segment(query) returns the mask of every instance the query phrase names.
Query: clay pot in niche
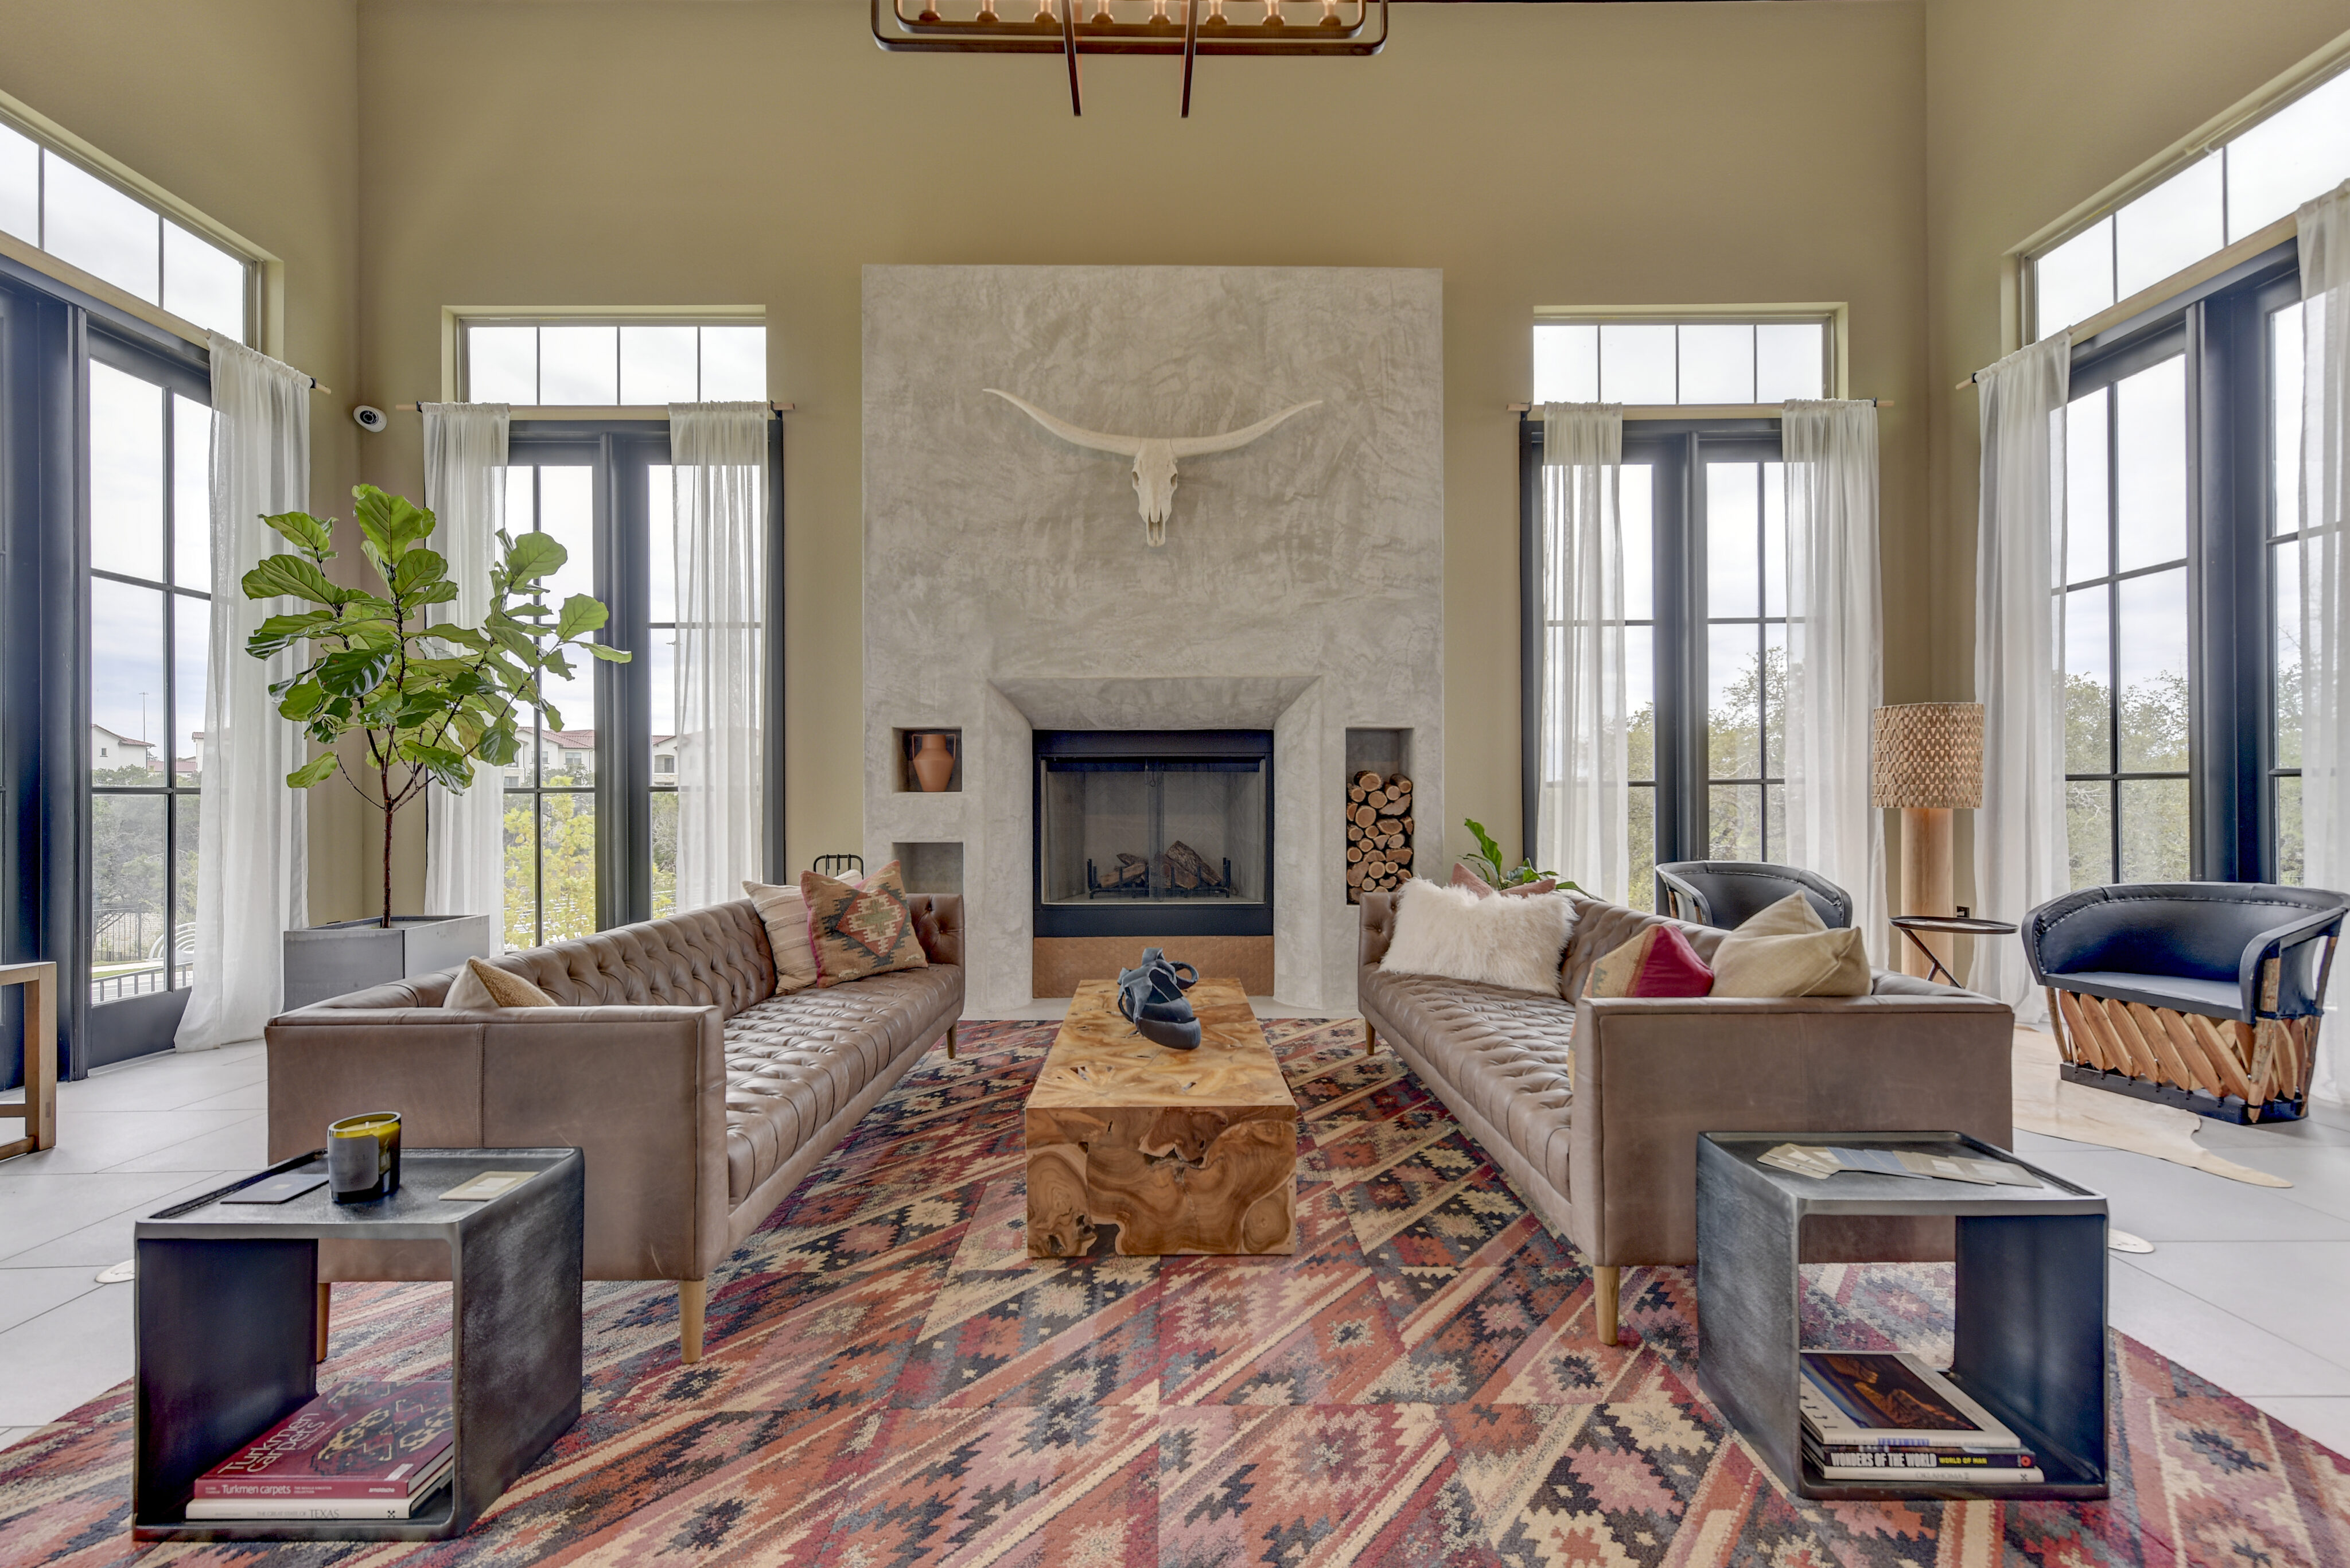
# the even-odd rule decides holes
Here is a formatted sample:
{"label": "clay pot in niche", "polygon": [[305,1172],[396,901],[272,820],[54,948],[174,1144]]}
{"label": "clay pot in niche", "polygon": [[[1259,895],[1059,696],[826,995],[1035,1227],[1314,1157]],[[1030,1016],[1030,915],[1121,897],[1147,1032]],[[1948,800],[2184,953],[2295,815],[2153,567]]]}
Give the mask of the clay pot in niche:
{"label": "clay pot in niche", "polygon": [[920,790],[925,793],[940,793],[947,791],[954,772],[955,759],[949,735],[942,732],[920,732],[915,737],[916,743],[910,764],[911,774]]}

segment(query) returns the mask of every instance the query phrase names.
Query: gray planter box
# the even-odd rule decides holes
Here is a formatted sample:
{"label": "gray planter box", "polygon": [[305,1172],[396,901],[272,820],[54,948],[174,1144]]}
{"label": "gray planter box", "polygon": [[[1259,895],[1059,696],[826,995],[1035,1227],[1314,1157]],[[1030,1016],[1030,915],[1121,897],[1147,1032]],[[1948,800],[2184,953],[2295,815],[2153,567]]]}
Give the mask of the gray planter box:
{"label": "gray planter box", "polygon": [[471,956],[489,957],[495,951],[489,915],[397,917],[389,929],[372,917],[287,931],[284,935],[284,1008],[289,1011],[339,995],[404,979],[456,968]]}

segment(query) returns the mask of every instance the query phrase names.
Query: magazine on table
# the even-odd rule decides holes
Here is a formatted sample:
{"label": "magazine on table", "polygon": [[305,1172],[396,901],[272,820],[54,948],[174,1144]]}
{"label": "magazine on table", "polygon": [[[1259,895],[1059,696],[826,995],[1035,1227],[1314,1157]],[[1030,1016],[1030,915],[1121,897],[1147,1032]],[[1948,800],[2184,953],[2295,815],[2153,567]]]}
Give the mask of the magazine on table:
{"label": "magazine on table", "polygon": [[1907,1353],[1805,1351],[1800,1356],[1799,1404],[1805,1428],[1825,1449],[1885,1447],[2022,1450],[2023,1447],[2013,1432],[1923,1360]]}

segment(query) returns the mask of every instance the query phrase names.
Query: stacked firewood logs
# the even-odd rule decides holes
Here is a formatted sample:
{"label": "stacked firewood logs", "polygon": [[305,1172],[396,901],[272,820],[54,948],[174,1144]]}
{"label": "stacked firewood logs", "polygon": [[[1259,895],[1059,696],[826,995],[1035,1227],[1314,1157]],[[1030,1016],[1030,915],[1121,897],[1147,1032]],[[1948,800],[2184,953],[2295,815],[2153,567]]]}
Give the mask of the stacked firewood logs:
{"label": "stacked firewood logs", "polygon": [[1348,903],[1357,903],[1360,892],[1395,888],[1411,874],[1413,826],[1411,781],[1403,774],[1386,774],[1366,770],[1352,777],[1347,790],[1347,815]]}

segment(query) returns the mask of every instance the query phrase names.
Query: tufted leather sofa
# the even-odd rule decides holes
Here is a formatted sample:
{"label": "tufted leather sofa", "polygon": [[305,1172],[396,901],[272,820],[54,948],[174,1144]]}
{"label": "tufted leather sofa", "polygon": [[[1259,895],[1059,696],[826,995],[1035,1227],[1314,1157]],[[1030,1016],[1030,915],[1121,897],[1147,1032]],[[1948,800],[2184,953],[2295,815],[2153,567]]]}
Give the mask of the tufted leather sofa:
{"label": "tufted leather sofa", "polygon": [[[2012,1010],[1994,1000],[1899,974],[1877,971],[1871,996],[1846,998],[1582,998],[1595,961],[1651,925],[1676,924],[1700,957],[1710,959],[1726,933],[1566,893],[1577,910],[1555,996],[1380,970],[1395,919],[1390,894],[1363,895],[1358,993],[1368,1050],[1381,1038],[1445,1104],[1549,1229],[1571,1241],[1595,1267],[1599,1338],[1615,1341],[1619,1270],[1625,1264],[1686,1264],[1695,1262],[1695,1157],[1698,1134],[1708,1131],[1964,1130],[2002,1147],[2012,1139]],[[1806,1261],[1946,1259],[1953,1255],[1950,1221],[1807,1221]]]}
{"label": "tufted leather sofa", "polygon": [[[944,1038],[951,1054],[964,993],[960,898],[915,896],[908,899],[930,966],[777,998],[768,937],[747,898],[494,959],[556,1000],[558,1007],[451,1012],[442,1006],[454,971],[360,991],[281,1015],[267,1025],[269,1144],[273,1162],[319,1147],[328,1121],[370,1108],[400,1111],[406,1145],[417,1147],[579,1147],[587,1153],[586,1271],[591,1279],[679,1281],[684,1359],[699,1359],[707,1277],[932,1044]],[[320,1280],[446,1278],[446,1251],[427,1243],[321,1243]]]}

